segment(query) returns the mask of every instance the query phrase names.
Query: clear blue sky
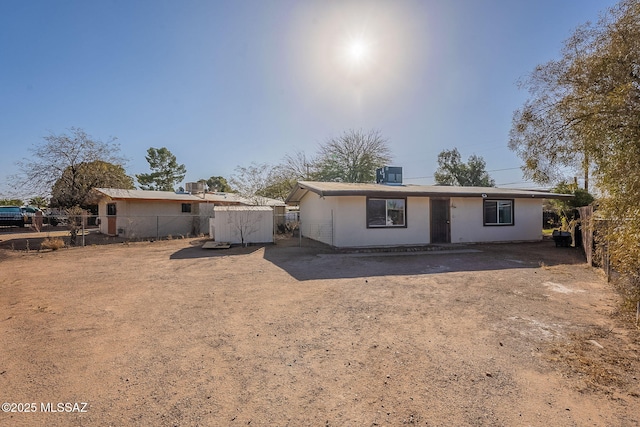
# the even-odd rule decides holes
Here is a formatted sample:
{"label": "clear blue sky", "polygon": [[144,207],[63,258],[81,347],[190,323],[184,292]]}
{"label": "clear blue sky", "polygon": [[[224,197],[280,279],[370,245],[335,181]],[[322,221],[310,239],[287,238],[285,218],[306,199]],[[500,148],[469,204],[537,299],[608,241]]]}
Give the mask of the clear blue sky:
{"label": "clear blue sky", "polygon": [[[145,156],[148,147],[168,147],[187,168],[186,182],[217,175],[229,177],[237,166],[257,162],[276,163],[295,148],[311,154],[321,142],[348,129],[378,129],[387,139],[394,155],[393,165],[404,167],[405,183],[430,184],[440,150],[458,147],[465,161],[473,153],[483,156],[498,186],[533,187],[522,178],[519,159],[506,147],[513,112],[528,96],[515,83],[537,65],[557,57],[564,41],[580,23],[597,20],[599,13],[616,2],[607,0],[468,0],[318,1],[250,0],[229,1],[161,0],[0,0],[0,176],[6,184],[6,176],[16,172],[15,162],[29,155],[28,148],[50,133],[59,134],[78,126],[97,139],[118,138],[130,175],[149,171]],[[0,195],[10,195],[10,185],[0,186]],[[362,44],[351,50],[354,39]]]}

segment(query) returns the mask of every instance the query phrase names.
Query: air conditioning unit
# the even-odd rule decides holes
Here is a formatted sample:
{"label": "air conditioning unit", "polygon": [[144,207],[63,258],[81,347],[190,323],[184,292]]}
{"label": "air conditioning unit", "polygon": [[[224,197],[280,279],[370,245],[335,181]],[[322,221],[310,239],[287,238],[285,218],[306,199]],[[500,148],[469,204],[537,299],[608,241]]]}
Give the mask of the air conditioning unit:
{"label": "air conditioning unit", "polygon": [[195,193],[204,193],[205,189],[205,183],[203,182],[188,182],[185,184],[185,188],[186,192],[194,194]]}
{"label": "air conditioning unit", "polygon": [[402,167],[385,166],[376,170],[376,183],[380,184],[393,185],[402,185],[403,181],[402,176]]}

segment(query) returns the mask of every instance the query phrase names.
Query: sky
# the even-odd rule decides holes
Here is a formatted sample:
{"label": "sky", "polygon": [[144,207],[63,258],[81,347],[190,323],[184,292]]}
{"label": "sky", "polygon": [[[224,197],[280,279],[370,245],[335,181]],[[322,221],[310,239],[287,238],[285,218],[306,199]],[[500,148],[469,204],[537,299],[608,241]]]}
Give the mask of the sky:
{"label": "sky", "polygon": [[15,196],[10,176],[18,172],[16,162],[29,157],[31,149],[50,134],[61,135],[76,126],[102,142],[116,137],[130,175],[150,172],[145,156],[149,147],[167,147],[187,169],[184,183],[217,175],[229,178],[237,167],[258,163],[278,164],[285,155],[299,151],[312,155],[322,143],[349,130],[379,130],[393,152],[392,166],[402,166],[405,184],[432,184],[439,152],[457,147],[465,162],[472,153],[483,157],[488,171],[499,187],[537,188],[523,178],[520,159],[507,147],[513,112],[522,106],[529,94],[516,85],[537,66],[558,57],[563,43],[578,25],[594,20],[616,2],[607,0],[400,0],[391,1],[179,0],[0,0],[0,179],[0,196]]}

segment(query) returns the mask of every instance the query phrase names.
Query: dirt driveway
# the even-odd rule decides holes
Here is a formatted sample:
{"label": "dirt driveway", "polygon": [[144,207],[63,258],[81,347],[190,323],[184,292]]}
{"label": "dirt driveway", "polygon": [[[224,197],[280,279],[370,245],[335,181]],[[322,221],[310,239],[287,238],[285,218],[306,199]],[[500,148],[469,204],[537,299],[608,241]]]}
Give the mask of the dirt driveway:
{"label": "dirt driveway", "polygon": [[8,409],[36,412],[0,412],[0,426],[140,425],[145,426],[371,426],[375,425],[484,426],[636,426],[640,424],[640,349],[637,330],[619,320],[619,299],[597,270],[586,266],[579,252],[549,243],[469,246],[440,252],[399,254],[335,254],[321,248],[280,246],[214,251],[201,250],[199,240],[176,240],[63,249],[49,253],[0,251],[0,402],[17,403]]}

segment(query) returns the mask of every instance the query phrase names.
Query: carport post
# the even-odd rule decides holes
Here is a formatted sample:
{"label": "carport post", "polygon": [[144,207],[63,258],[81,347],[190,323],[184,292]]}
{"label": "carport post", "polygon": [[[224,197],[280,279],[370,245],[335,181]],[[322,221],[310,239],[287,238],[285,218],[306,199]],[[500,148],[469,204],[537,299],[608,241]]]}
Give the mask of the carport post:
{"label": "carport post", "polygon": [[159,240],[159,216],[156,216],[156,240]]}

